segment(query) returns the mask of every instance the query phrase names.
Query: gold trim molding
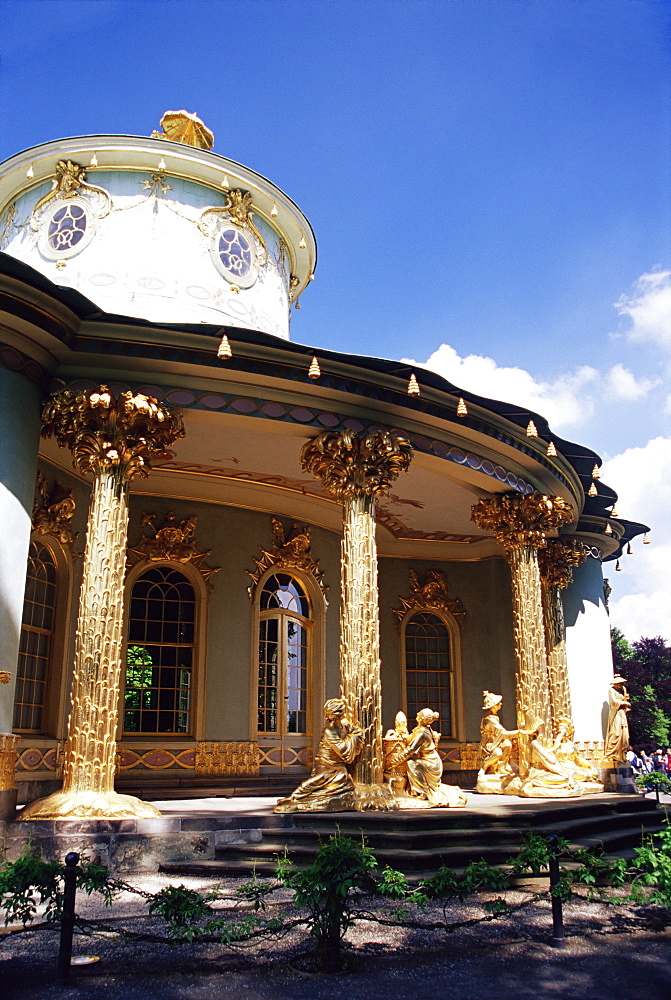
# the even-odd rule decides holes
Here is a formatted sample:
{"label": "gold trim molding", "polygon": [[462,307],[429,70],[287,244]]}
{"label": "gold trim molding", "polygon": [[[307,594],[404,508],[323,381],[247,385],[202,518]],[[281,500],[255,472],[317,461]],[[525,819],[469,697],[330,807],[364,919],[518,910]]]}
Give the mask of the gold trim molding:
{"label": "gold trim molding", "polygon": [[12,734],[0,734],[0,791],[10,790],[15,787],[15,775],[17,759],[17,750],[19,737]]}

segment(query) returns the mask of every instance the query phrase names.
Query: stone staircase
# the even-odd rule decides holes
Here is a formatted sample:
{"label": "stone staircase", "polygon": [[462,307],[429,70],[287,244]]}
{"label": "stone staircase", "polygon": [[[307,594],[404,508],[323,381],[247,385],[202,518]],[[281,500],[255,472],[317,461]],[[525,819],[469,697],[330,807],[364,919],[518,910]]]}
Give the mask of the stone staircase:
{"label": "stone staircase", "polygon": [[238,837],[232,843],[230,831],[215,832],[215,857],[211,860],[161,863],[160,872],[185,875],[245,876],[254,871],[265,877],[274,874],[276,857],[285,853],[299,866],[310,865],[321,842],[335,831],[356,839],[364,836],[382,868],[388,865],[416,878],[434,871],[442,865],[461,870],[471,861],[483,858],[494,865],[506,864],[521,847],[526,830],[566,837],[574,848],[586,848],[602,843],[608,855],[628,854],[641,843],[641,833],[655,833],[662,827],[666,813],[655,801],[637,796],[605,794],[577,800],[532,800],[507,802],[496,796],[469,796],[469,805],[463,810],[444,809],[371,813],[260,815],[247,814]]}

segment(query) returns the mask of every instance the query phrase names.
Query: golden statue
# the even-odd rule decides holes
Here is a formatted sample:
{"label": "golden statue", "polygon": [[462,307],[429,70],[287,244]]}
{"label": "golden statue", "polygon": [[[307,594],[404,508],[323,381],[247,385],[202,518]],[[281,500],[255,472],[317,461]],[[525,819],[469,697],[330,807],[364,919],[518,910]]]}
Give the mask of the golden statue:
{"label": "golden statue", "polygon": [[[410,740],[402,755],[407,762],[407,775],[411,797],[427,801],[431,807],[464,807],[468,802],[459,787],[442,784],[443,763],[437,748],[441,734],[432,730],[432,724],[440,715],[429,708],[423,708],[416,714],[417,725],[410,735]],[[398,805],[403,808],[402,800]]]}
{"label": "golden statue", "polygon": [[326,723],[322,732],[312,773],[289,797],[277,801],[274,811],[278,813],[347,811],[356,809],[355,784],[349,771],[364,745],[364,734],[362,729],[344,717],[347,710],[344,700],[338,698],[328,700],[323,707]]}
{"label": "golden statue", "polygon": [[407,776],[408,767],[405,753],[411,738],[407,724],[407,716],[400,710],[396,715],[394,728],[387,731],[383,740],[384,776],[394,796],[406,796],[408,787]]}
{"label": "golden statue", "polygon": [[539,735],[544,720],[537,718],[529,723],[528,728],[520,731],[520,787],[515,789],[515,793],[523,797],[578,797],[584,792],[575,779],[575,768],[560,760],[553,746],[548,746],[540,740]]}
{"label": "golden statue", "polygon": [[616,766],[618,762],[626,763],[626,754],[629,747],[629,729],[627,715],[630,709],[630,699],[625,685],[626,679],[617,674],[611,682],[608,695],[609,707],[609,715],[607,733],[604,748],[604,760],[611,766]]}
{"label": "golden statue", "polygon": [[481,794],[503,794],[508,792],[508,786],[517,778],[518,770],[512,760],[513,738],[519,737],[519,730],[506,730],[498,718],[502,703],[502,696],[485,690],[483,694],[483,717],[481,723],[481,739],[480,750],[482,763],[478,775],[476,789]]}
{"label": "golden statue", "polygon": [[570,771],[583,790],[583,794],[597,793],[604,791],[604,785],[600,781],[597,769],[593,767],[589,761],[578,754],[574,741],[574,728],[572,722],[567,717],[558,717],[555,724],[556,728],[556,737],[552,748],[560,762]]}

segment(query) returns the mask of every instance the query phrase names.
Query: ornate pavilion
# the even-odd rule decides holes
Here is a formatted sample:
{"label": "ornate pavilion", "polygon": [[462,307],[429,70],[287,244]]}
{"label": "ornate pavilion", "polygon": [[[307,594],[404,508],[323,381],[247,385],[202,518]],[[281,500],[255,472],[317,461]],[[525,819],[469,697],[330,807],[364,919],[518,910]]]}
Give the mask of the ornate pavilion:
{"label": "ornate pavilion", "polygon": [[0,547],[0,802],[5,810],[56,791],[108,793],[115,780],[125,792],[155,776],[179,784],[295,775],[296,785],[310,768],[326,700],[343,691],[374,749],[362,766],[375,781],[381,734],[402,708],[411,720],[427,704],[440,713],[440,752],[451,781],[472,780],[477,763],[483,688],[502,694],[505,725],[533,709],[548,737],[558,716],[572,717],[582,754],[601,757],[612,669],[603,562],[616,559],[645,526],[618,517],[614,492],[599,480],[599,457],[589,449],[557,437],[539,414],[463,391],[438,376],[397,362],[315,349],[289,340],[290,315],[316,275],[316,244],[309,222],[287,195],[258,173],[212,152],[212,135],[194,116],[169,112],[153,137],[90,136],[45,143],[0,164],[0,505],[3,529]]}

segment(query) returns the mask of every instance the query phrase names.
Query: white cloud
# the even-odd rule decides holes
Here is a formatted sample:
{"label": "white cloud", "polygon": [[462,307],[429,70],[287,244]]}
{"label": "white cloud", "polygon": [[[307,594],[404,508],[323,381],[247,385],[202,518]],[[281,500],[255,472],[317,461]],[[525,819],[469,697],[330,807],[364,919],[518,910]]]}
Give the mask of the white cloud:
{"label": "white cloud", "polygon": [[627,401],[640,400],[653,388],[661,383],[658,379],[643,378],[637,379],[632,372],[625,368],[622,364],[618,363],[611,368],[606,377],[605,386],[613,399]]}
{"label": "white cloud", "polygon": [[651,342],[663,348],[671,348],[671,270],[664,270],[644,274],[637,280],[632,295],[624,295],[614,304],[619,313],[630,318],[632,325],[627,335],[631,340],[639,342]]}
{"label": "white cloud", "polygon": [[631,642],[643,636],[662,635],[667,641],[671,641],[671,579],[667,570],[671,559],[671,521],[668,514],[671,509],[671,437],[660,436],[649,441],[645,446],[629,449],[605,462],[602,471],[604,480],[618,492],[617,510],[621,516],[646,523],[651,527],[650,546],[644,546],[640,537],[632,544],[633,556],[624,555],[620,561],[622,572],[616,573],[611,562],[603,568],[614,590],[610,602],[612,623],[620,628]]}
{"label": "white cloud", "polygon": [[403,359],[408,363],[425,367],[438,373],[459,387],[485,397],[514,403],[543,415],[553,427],[559,429],[584,423],[593,416],[596,396],[612,400],[630,401],[639,400],[658,384],[659,380],[637,377],[620,363],[616,364],[603,376],[591,366],[582,366],[560,375],[551,382],[539,381],[523,368],[499,366],[494,359],[474,354],[462,358],[452,346],[443,343],[424,363]]}
{"label": "white cloud", "polygon": [[476,355],[472,355],[462,358],[452,346],[443,343],[423,364],[409,359],[402,359],[413,365],[419,364],[438,373],[459,387],[485,397],[514,403],[539,413],[548,419],[552,426],[557,428],[581,423],[592,415],[594,407],[593,399],[585,394],[585,387],[596,384],[599,374],[595,368],[583,366],[562,375],[552,382],[537,381],[527,370],[516,367],[500,367],[493,358]]}

